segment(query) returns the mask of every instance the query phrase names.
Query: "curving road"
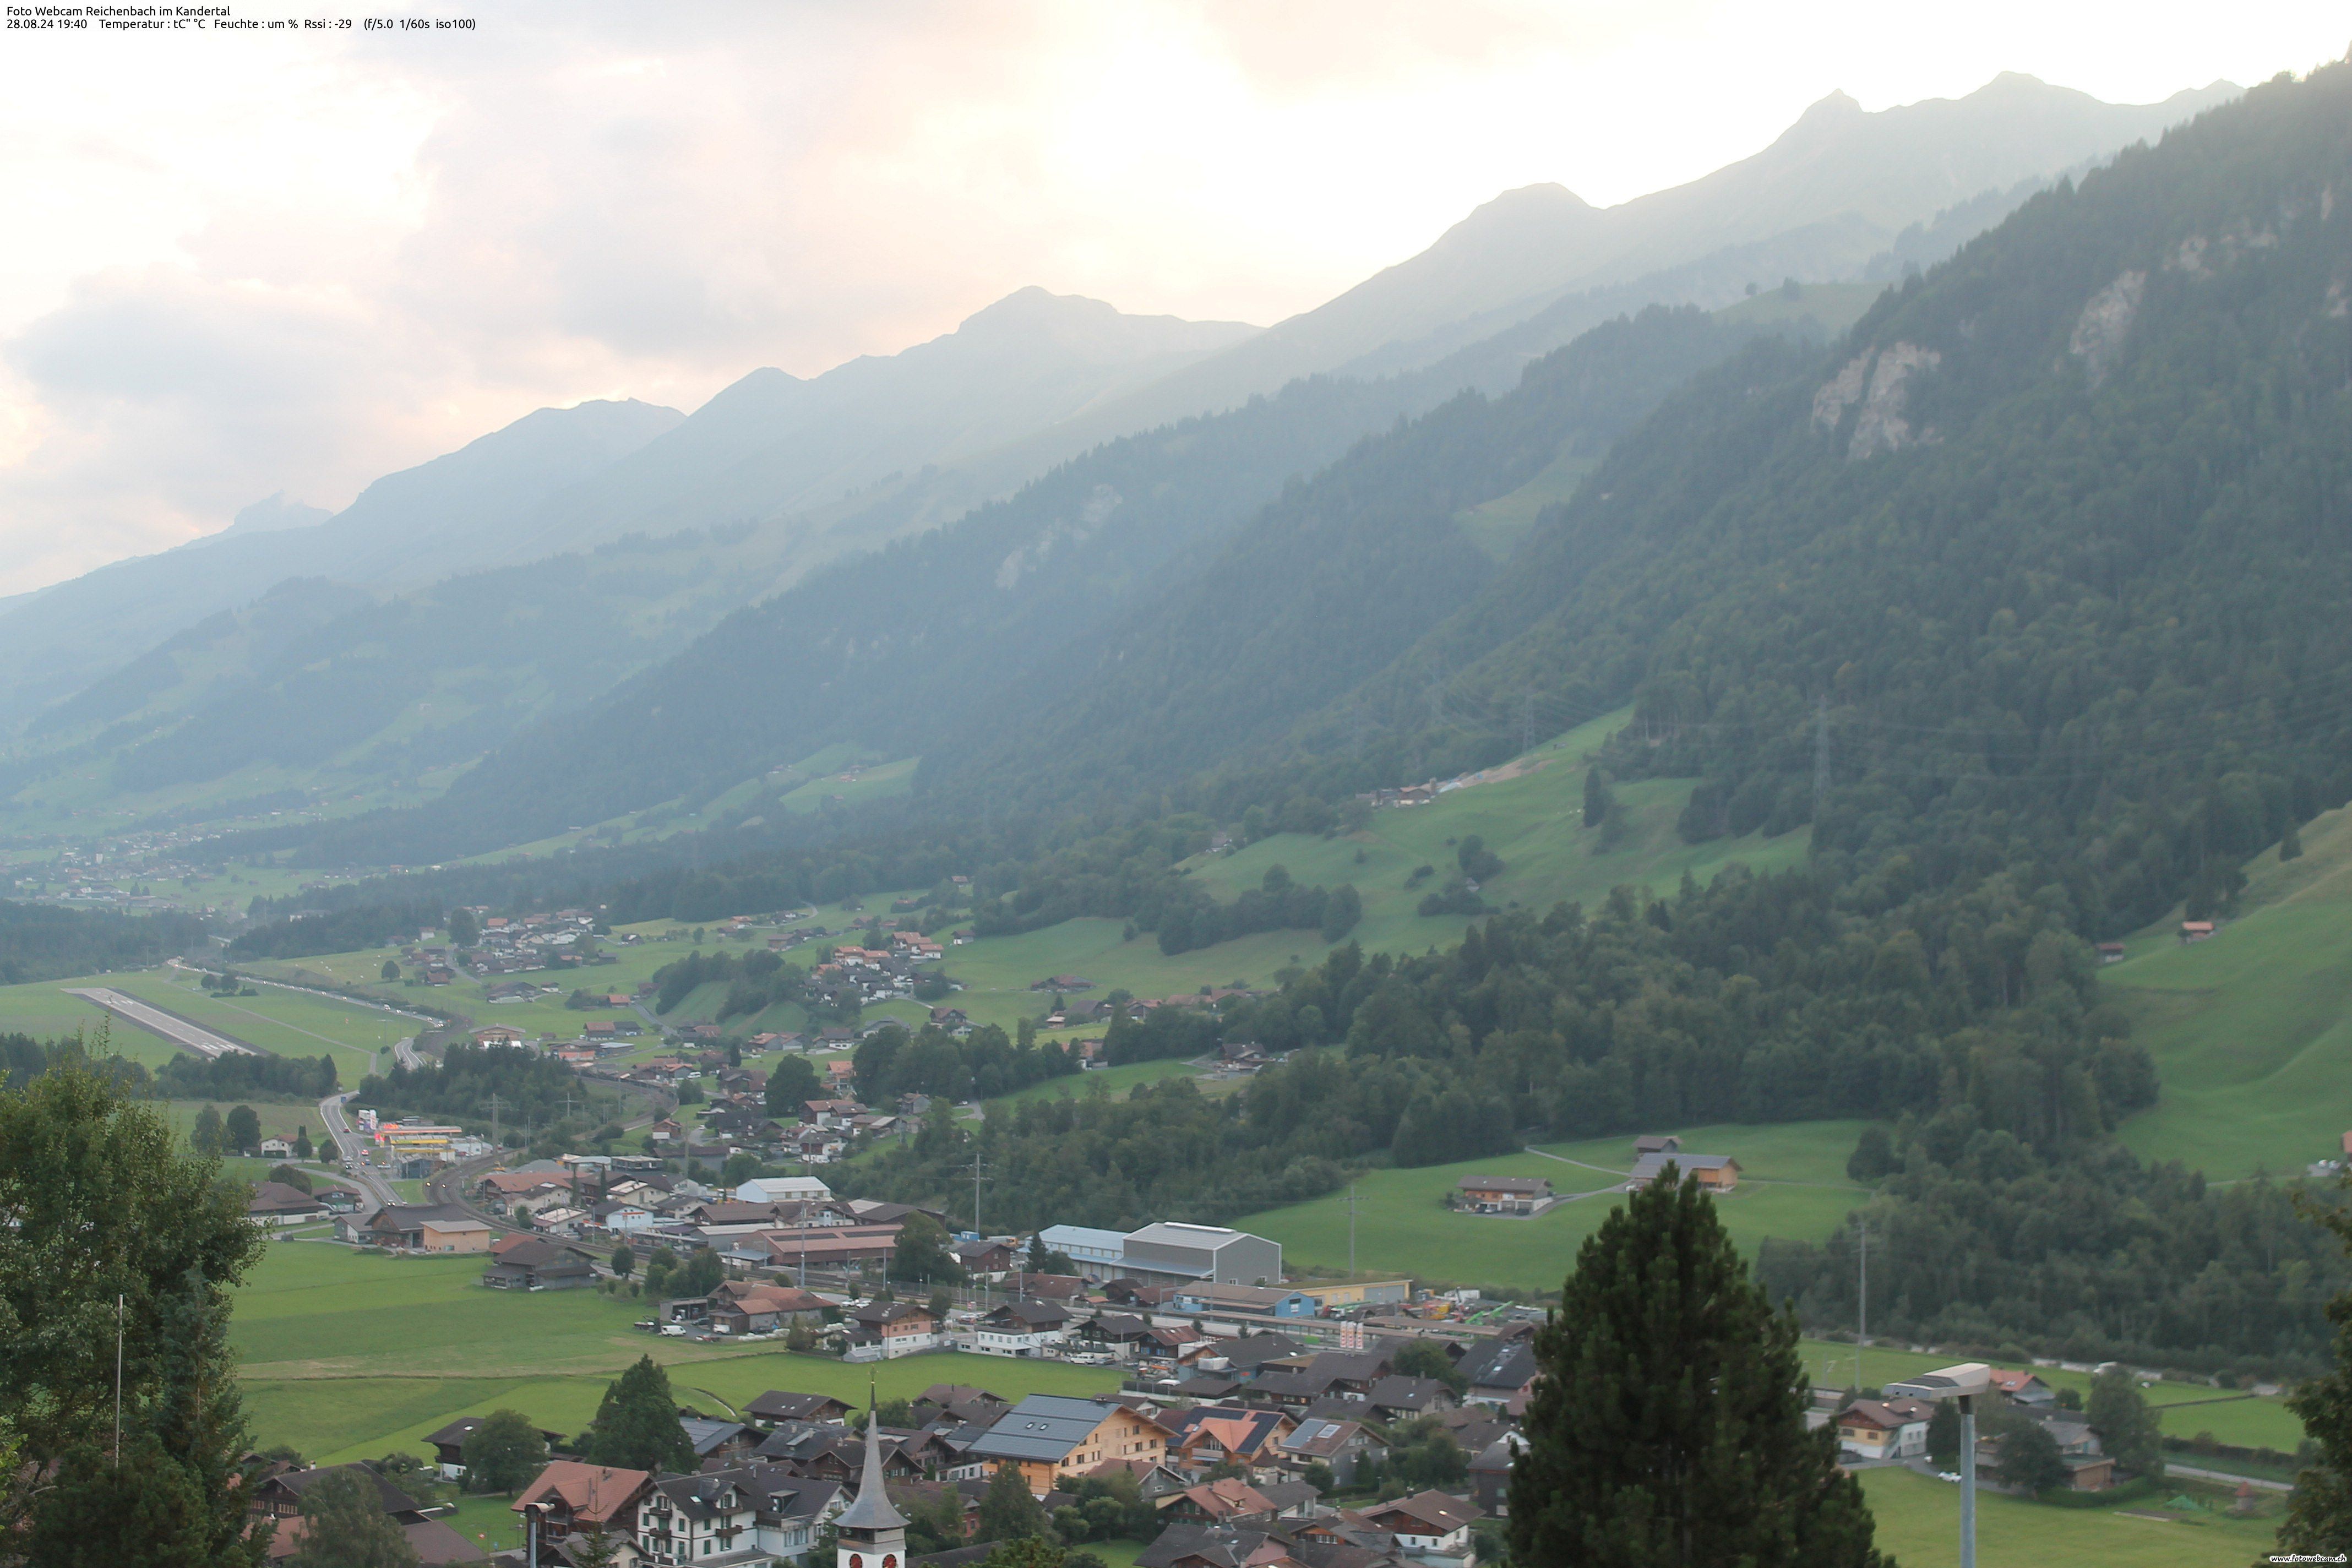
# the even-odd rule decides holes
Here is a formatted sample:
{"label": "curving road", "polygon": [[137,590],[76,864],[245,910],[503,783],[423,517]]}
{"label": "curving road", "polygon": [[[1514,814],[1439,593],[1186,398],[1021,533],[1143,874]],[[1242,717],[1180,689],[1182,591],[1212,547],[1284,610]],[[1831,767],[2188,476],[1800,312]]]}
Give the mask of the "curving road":
{"label": "curving road", "polygon": [[399,1038],[394,1044],[393,1048],[396,1063],[400,1066],[414,1070],[421,1069],[427,1064],[415,1047],[415,1037]]}

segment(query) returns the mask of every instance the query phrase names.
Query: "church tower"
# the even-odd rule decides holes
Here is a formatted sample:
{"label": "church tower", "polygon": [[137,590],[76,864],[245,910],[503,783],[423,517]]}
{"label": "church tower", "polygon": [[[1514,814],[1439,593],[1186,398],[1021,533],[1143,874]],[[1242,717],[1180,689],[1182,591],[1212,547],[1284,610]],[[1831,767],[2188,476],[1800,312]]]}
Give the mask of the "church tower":
{"label": "church tower", "polygon": [[884,1481],[878,1419],[869,1405],[862,1477],[856,1498],[836,1520],[836,1568],[905,1568],[905,1521],[889,1500]]}

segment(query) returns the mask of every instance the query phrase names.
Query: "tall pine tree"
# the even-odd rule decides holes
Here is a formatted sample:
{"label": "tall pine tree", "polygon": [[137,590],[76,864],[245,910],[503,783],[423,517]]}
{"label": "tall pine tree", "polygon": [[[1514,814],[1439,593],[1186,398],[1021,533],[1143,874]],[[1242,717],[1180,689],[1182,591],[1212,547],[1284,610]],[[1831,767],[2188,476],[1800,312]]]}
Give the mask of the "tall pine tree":
{"label": "tall pine tree", "polygon": [[1542,1373],[1527,1416],[1528,1447],[1513,1468],[1508,1524],[1513,1560],[1552,1568],[1883,1568],[1859,1483],[1837,1472],[1833,1429],[1806,1432],[1795,1317],[1772,1311],[1696,1181],[1660,1181],[1633,1195],[1585,1242],[1558,1309],[1535,1341]]}

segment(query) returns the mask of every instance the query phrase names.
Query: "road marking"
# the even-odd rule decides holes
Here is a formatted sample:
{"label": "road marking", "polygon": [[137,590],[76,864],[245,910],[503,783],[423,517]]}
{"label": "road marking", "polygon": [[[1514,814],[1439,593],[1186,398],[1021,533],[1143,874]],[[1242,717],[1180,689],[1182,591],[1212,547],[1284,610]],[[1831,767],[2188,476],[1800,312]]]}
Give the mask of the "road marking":
{"label": "road marking", "polygon": [[64,994],[77,996],[211,1060],[226,1054],[260,1056],[264,1054],[247,1045],[214,1032],[110,987],[63,988]]}

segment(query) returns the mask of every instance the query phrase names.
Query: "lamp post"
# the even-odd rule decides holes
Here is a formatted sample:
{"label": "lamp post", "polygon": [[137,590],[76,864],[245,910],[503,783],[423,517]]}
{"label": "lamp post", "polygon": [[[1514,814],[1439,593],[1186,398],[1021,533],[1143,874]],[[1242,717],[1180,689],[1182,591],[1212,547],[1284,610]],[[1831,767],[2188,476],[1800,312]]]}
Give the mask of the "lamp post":
{"label": "lamp post", "polygon": [[1990,1390],[1990,1368],[1982,1363],[1958,1363],[1911,1378],[1900,1385],[1904,1391],[1926,1398],[1956,1400],[1959,1417],[1960,1532],[1959,1568],[1976,1568],[1976,1455],[1974,1399]]}

